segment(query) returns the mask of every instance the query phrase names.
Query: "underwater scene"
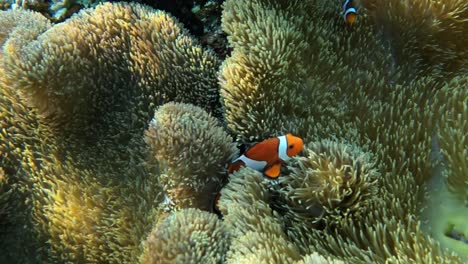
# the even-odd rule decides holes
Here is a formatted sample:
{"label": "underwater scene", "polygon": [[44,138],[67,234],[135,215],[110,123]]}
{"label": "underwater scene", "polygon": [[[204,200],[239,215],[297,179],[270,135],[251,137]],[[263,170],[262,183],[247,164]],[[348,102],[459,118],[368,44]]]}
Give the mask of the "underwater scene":
{"label": "underwater scene", "polygon": [[267,264],[428,263],[468,263],[468,0],[171,0],[102,1],[66,0],[0,0],[0,264],[33,263],[263,263]]}

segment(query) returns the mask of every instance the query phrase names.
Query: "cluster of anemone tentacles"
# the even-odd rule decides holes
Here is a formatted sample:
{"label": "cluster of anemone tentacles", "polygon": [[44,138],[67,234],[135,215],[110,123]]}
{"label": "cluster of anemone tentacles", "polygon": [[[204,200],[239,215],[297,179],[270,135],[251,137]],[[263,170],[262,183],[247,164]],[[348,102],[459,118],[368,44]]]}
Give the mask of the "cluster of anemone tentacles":
{"label": "cluster of anemone tentacles", "polygon": [[[297,0],[225,0],[222,22],[233,52],[222,64],[211,51],[203,49],[174,18],[167,14],[138,4],[108,3],[84,10],[62,23],[53,24],[38,13],[21,10],[0,11],[0,229],[0,262],[42,263],[366,263],[461,263],[466,260],[468,227],[464,221],[468,213],[468,102],[467,41],[468,5],[461,0],[439,1],[372,0],[356,2],[359,12],[358,21],[353,28],[346,27],[340,15],[341,1]],[[302,137],[306,143],[303,153],[288,162],[277,181],[268,180],[259,172],[245,167],[226,177],[224,166],[238,154],[234,141],[251,142],[289,132]],[[221,190],[219,208],[223,215],[222,220],[211,212],[214,195]]]}

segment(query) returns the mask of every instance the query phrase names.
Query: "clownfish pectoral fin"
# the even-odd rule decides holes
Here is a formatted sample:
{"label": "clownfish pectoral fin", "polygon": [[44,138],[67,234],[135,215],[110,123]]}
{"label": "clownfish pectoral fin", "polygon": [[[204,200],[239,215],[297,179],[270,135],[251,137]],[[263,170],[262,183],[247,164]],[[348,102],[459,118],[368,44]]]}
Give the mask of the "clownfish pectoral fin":
{"label": "clownfish pectoral fin", "polygon": [[238,160],[230,164],[229,165],[227,169],[226,173],[228,176],[235,171],[238,171],[240,168],[245,166],[245,164],[242,160]]}
{"label": "clownfish pectoral fin", "polygon": [[279,162],[277,163],[275,163],[269,167],[264,171],[265,176],[269,177],[270,178],[275,179],[280,175],[281,167],[281,163]]}

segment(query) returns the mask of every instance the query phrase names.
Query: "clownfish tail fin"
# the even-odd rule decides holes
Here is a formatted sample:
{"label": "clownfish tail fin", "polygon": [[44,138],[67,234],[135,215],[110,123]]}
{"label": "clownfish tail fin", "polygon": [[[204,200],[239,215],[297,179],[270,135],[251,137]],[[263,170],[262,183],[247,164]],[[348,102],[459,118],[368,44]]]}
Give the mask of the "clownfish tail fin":
{"label": "clownfish tail fin", "polygon": [[221,198],[221,192],[217,192],[213,198],[211,209],[213,213],[215,213],[220,218],[224,217],[220,210],[218,206],[219,199]]}

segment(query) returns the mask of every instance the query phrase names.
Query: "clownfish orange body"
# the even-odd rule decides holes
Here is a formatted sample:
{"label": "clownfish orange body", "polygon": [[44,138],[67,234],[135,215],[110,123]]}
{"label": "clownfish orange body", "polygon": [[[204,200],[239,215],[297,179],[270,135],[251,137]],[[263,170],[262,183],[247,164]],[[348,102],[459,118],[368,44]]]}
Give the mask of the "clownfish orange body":
{"label": "clownfish orange body", "polygon": [[343,5],[343,17],[346,23],[347,24],[351,26],[356,22],[357,15],[357,11],[352,2],[352,0],[346,0]]}
{"label": "clownfish orange body", "polygon": [[302,139],[291,134],[285,134],[287,135],[267,139],[254,145],[250,148],[242,155],[231,163],[228,167],[227,172],[229,174],[240,169],[240,168],[245,166],[261,172],[266,176],[270,178],[277,178],[280,174],[280,170],[283,163],[299,153],[303,147],[303,143]]}

